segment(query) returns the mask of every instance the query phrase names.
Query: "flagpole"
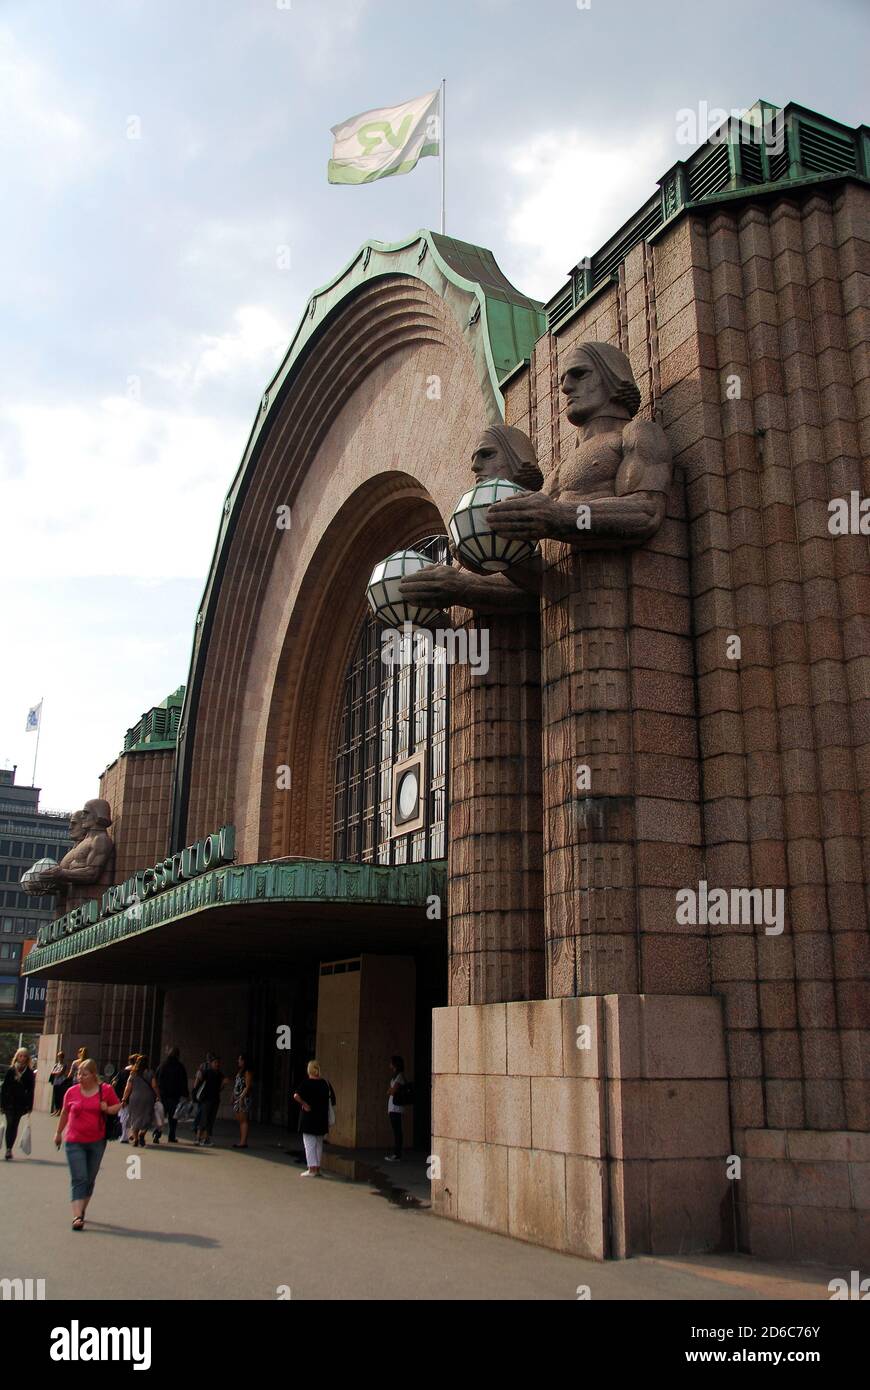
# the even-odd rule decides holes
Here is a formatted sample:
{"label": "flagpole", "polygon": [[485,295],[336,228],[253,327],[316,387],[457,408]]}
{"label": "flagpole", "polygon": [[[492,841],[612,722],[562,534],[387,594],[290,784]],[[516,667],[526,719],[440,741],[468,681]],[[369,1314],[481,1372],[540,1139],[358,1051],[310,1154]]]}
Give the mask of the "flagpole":
{"label": "flagpole", "polygon": [[445,119],[446,97],[446,78],[442,78],[441,89],[441,139],[440,143],[441,163],[441,210],[440,225],[441,235],[445,234],[445,142]]}
{"label": "flagpole", "polygon": [[37,786],[35,781],[39,743],[41,732],[41,725],[44,697],[41,697],[40,703],[39,720],[37,727],[37,736],[33,768],[32,785],[33,787]]}

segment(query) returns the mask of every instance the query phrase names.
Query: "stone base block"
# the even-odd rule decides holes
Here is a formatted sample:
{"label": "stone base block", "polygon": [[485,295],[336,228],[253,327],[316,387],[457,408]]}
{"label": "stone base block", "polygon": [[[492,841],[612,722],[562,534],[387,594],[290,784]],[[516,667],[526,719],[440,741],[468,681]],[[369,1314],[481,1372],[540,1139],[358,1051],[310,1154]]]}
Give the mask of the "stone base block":
{"label": "stone base block", "polygon": [[761,1257],[845,1265],[845,1271],[870,1265],[870,1134],[842,1131],[772,1130],[749,1129],[738,1133],[734,1145],[741,1157],[742,1175],[738,1193],[739,1240],[741,1248]]}
{"label": "stone base block", "polygon": [[433,1030],[433,1154],[438,1161],[432,1187],[433,1208],[440,1214],[586,1258],[696,1252],[733,1247],[732,1184],[725,1173],[730,1137],[721,1002],[712,997],[613,995],[453,1007],[435,1010]]}

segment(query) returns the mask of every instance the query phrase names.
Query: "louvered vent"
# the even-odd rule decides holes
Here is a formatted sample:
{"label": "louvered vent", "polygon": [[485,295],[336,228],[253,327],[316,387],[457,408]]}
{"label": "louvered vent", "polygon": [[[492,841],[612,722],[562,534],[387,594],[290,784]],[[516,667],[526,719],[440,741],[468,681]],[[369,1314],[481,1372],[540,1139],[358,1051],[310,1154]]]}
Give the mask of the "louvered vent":
{"label": "louvered vent", "polygon": [[751,184],[759,184],[763,182],[763,170],[760,146],[756,143],[740,143],[740,157],[743,182]]}
{"label": "louvered vent", "polygon": [[547,318],[549,328],[552,332],[555,327],[573,309],[573,288],[570,282],[566,289],[547,306]]}
{"label": "louvered vent", "polygon": [[622,238],[611,247],[607,247],[592,260],[592,287],[594,288],[610,276],[636,245],[645,240],[662,224],[663,216],[660,199],[645,216],[631,226]]}
{"label": "louvered vent", "polygon": [[770,182],[776,182],[786,179],[789,173],[790,159],[787,141],[783,137],[783,144],[781,149],[774,153],[769,153],[768,162]]}
{"label": "louvered vent", "polygon": [[698,200],[727,186],[730,178],[728,147],[723,143],[711,147],[688,171],[688,192],[690,200]]}
{"label": "louvered vent", "polygon": [[856,171],[855,147],[851,139],[847,136],[831,130],[823,130],[816,126],[801,122],[799,127],[800,155],[801,164],[807,171],[827,172]]}

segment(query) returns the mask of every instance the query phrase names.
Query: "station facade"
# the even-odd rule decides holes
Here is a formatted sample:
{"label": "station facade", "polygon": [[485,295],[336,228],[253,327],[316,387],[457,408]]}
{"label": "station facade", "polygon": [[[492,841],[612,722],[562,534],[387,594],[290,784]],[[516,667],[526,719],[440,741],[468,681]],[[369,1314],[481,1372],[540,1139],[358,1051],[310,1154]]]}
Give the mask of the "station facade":
{"label": "station facade", "polygon": [[[868,134],[796,107],[758,105],[751,119],[667,171],[650,201],[543,306],[510,286],[489,251],[426,230],[394,246],[370,241],[310,302],[280,370],[266,391],[224,509],[177,717],[149,721],[102,777],[99,796],[111,804],[116,860],[106,883],[73,888],[25,968],[49,979],[46,1047],[86,1044],[101,1060],[177,1042],[189,1064],[211,1050],[256,1055],[260,1120],[286,1123],[291,1086],[315,1052],[339,1095],[337,1142],[357,1147],[388,1143],[384,1069],[398,1051],[417,1084],[413,1139],[432,1159],[434,1208],[443,1215],[592,1258],[724,1248],[795,1259],[862,1260],[868,1251],[868,734],[870,581],[867,329]],[[375,564],[406,547],[443,561],[449,521],[486,428],[504,421],[529,439],[551,497],[578,444],[560,389],[573,350],[586,343],[616,347],[631,365],[637,419],[662,426],[673,463],[660,525],[639,543],[584,551],[544,538],[541,600],[512,613],[453,606],[452,628],[487,632],[487,669],[426,658],[390,667],[364,593]],[[419,790],[411,811],[396,794],[410,771]],[[835,521],[837,498],[855,525]]]}

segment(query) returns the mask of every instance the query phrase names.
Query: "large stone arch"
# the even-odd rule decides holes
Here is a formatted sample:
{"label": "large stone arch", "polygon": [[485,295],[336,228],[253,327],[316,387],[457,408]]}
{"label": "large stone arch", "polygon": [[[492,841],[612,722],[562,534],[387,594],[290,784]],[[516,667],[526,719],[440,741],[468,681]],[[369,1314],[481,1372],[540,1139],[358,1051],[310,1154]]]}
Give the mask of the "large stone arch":
{"label": "large stone arch", "polygon": [[[502,374],[517,351],[525,322],[529,341],[541,328],[536,306],[516,295],[519,319],[511,320],[514,342],[493,329],[493,321],[512,310],[492,257],[488,289],[459,276],[438,253],[433,234],[421,233],[417,241],[380,252],[380,273],[373,274],[364,247],[356,276],[325,313],[318,332],[305,333],[264,397],[265,423],[259,420],[230,495],[197,627],[177,768],[173,839],[188,842],[226,820],[236,823],[241,863],[286,853],[330,856],[335,723],[346,662],[364,610],[364,586],[378,558],[428,532],[442,528],[467,480],[474,436],[502,410],[494,345]],[[277,791],[277,767],[291,767],[292,789]],[[291,506],[291,529],[276,526],[278,506]],[[486,295],[500,281],[496,313]]]}

